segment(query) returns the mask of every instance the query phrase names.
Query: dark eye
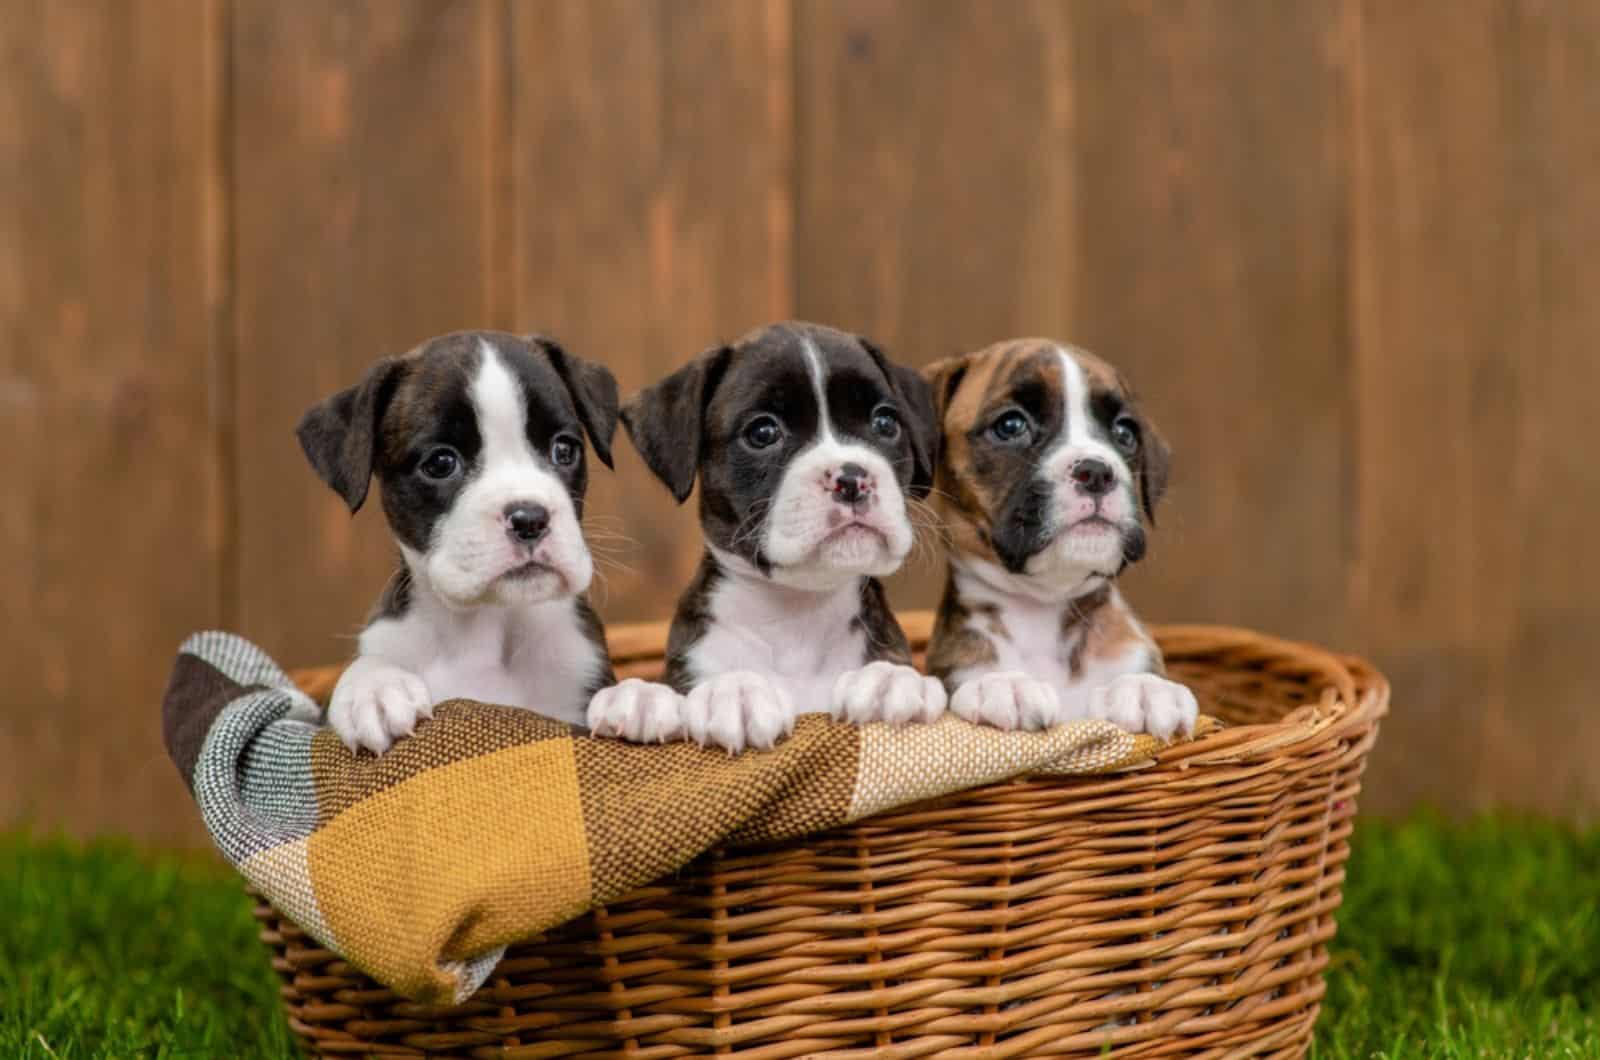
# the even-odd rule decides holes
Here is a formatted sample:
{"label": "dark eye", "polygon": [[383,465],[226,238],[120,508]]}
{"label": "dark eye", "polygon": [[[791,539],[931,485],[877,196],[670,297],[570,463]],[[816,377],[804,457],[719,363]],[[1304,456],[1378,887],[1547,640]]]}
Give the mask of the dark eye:
{"label": "dark eye", "polygon": [[419,464],[419,471],[424,477],[435,480],[443,480],[451,478],[459,470],[461,461],[458,452],[448,447],[439,447],[428,452]]}
{"label": "dark eye", "polygon": [[1125,415],[1120,415],[1113,422],[1110,429],[1111,440],[1124,454],[1131,454],[1137,451],[1140,443],[1140,437],[1137,423],[1132,417]]}
{"label": "dark eye", "polygon": [[899,415],[891,406],[881,406],[872,413],[871,428],[874,434],[886,440],[893,440],[899,437],[901,426]]}
{"label": "dark eye", "polygon": [[558,435],[551,444],[551,459],[558,467],[569,467],[576,463],[581,451],[581,445],[577,439],[569,435]]}
{"label": "dark eye", "polygon": [[990,433],[998,440],[1004,442],[1013,442],[1023,439],[1031,433],[1031,426],[1026,416],[1020,410],[1012,409],[1001,414],[990,427]]}
{"label": "dark eye", "polygon": [[770,416],[761,416],[750,422],[743,431],[743,439],[752,449],[765,449],[778,442],[782,435],[782,429],[777,420]]}

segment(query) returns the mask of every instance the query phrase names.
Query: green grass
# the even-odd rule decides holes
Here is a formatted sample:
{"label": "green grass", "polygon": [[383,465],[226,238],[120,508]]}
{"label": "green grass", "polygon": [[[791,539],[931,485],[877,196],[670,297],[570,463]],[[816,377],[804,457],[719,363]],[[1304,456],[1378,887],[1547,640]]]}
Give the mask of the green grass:
{"label": "green grass", "polygon": [[1397,826],[1363,820],[1358,827],[1329,979],[1329,989],[1313,1055],[1319,1058],[1371,1057],[1544,1058],[1600,1056],[1600,831],[1582,832],[1548,823],[1491,819],[1455,825],[1421,817]]}
{"label": "green grass", "polygon": [[119,841],[84,845],[0,835],[0,1057],[244,1057],[289,1055],[288,1031],[276,1007],[276,988],[237,876],[219,863],[204,859],[146,855]]}
{"label": "green grass", "polygon": [[[1365,820],[1359,832],[1315,1056],[1319,1058],[1501,1057],[1600,1057],[1600,835],[1543,823],[1490,820],[1458,825],[1422,818],[1395,826]],[[0,1057],[280,1056],[291,1050],[276,1004],[275,987],[234,875],[207,860],[147,854],[113,841],[82,845],[15,835],[0,837]]]}

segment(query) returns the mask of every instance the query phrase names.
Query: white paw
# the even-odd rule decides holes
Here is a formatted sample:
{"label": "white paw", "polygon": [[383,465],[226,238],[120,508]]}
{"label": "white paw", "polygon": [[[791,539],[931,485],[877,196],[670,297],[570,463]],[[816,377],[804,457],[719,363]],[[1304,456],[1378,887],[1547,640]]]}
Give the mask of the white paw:
{"label": "white paw", "polygon": [[788,694],[762,674],[746,671],[732,671],[703,681],[685,697],[683,706],[684,728],[689,738],[703,746],[718,746],[737,753],[745,748],[768,749],[793,731],[795,712]]}
{"label": "white paw", "polygon": [[433,716],[433,703],[427,687],[417,675],[401,668],[369,660],[357,659],[341,677],[331,697],[327,717],[328,723],[352,752],[366,749],[381,755],[395,740],[410,734],[419,720]]}
{"label": "white paw", "polygon": [[1195,696],[1187,687],[1154,674],[1129,674],[1116,679],[1109,684],[1096,689],[1090,695],[1088,713],[1090,717],[1108,720],[1131,732],[1145,732],[1162,739],[1168,739],[1178,733],[1192,736],[1198,714],[1198,704]]}
{"label": "white paw", "polygon": [[945,708],[948,697],[941,682],[908,666],[880,660],[840,675],[832,686],[830,712],[834,718],[856,724],[880,721],[896,724],[935,721]]}
{"label": "white paw", "polygon": [[594,735],[617,737],[636,743],[663,743],[684,739],[684,697],[667,685],[630,678],[596,692],[587,709],[587,723]]}
{"label": "white paw", "polygon": [[1064,720],[1059,693],[1056,688],[1025,673],[1014,671],[986,673],[971,679],[959,686],[949,702],[952,712],[969,721],[993,726],[1003,730],[1037,730],[1047,728]]}

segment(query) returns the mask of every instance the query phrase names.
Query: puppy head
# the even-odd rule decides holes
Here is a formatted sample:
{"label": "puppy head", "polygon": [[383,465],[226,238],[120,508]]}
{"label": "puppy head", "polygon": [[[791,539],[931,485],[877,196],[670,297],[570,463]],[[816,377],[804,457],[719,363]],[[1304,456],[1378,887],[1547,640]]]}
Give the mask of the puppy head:
{"label": "puppy head", "polygon": [[1171,452],[1153,424],[1141,413],[1125,383],[1107,363],[1087,353],[1043,339],[1009,341],[929,366],[925,374],[933,390],[943,441],[937,474],[935,507],[949,526],[956,555],[1041,596],[1053,597],[1098,587],[1144,555],[1148,525],[1168,479]]}
{"label": "puppy head", "polygon": [[832,588],[864,575],[888,575],[900,566],[914,543],[906,500],[927,493],[937,437],[928,387],[914,371],[892,364],[867,340],[819,325],[787,322],[754,331],[730,346],[714,348],[674,374],[640,393],[623,409],[622,420],[645,462],[682,503],[699,477],[701,522],[708,543],[726,562],[745,565],[779,583],[800,588]]}
{"label": "puppy head", "polygon": [[607,467],[618,414],[616,382],[605,368],[568,354],[552,340],[493,332],[459,332],[430,340],[402,357],[380,360],[361,382],[308,410],[296,432],[307,456],[320,477],[356,511],[363,503],[373,474],[379,479],[385,515],[409,565],[450,607],[533,602],[584,592],[592,576],[592,562],[579,523],[587,480],[584,434]]}

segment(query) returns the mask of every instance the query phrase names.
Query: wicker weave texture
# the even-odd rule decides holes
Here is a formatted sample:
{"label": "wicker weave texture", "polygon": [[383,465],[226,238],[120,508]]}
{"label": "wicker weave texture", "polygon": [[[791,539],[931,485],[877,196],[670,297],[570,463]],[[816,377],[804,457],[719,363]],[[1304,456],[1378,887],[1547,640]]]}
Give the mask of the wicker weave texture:
{"label": "wicker weave texture", "polygon": [[[1188,627],[1159,631],[1170,668],[1228,728],[1166,752],[1151,768],[1098,778],[1028,779],[978,789],[793,843],[708,854],[678,874],[511,951],[488,984],[464,1006],[436,1009],[399,999],[317,945],[268,906],[257,905],[292,1029],[309,1051],[330,1055],[549,1057],[736,1055],[748,1060],[808,1056],[898,1058],[1297,1056],[1305,1052],[1317,1016],[1363,764],[1388,701],[1384,679],[1359,661],[1234,629]],[[661,647],[660,627],[637,627],[612,634],[625,671],[647,673]],[[915,641],[926,635],[925,615],[906,622]]]}

